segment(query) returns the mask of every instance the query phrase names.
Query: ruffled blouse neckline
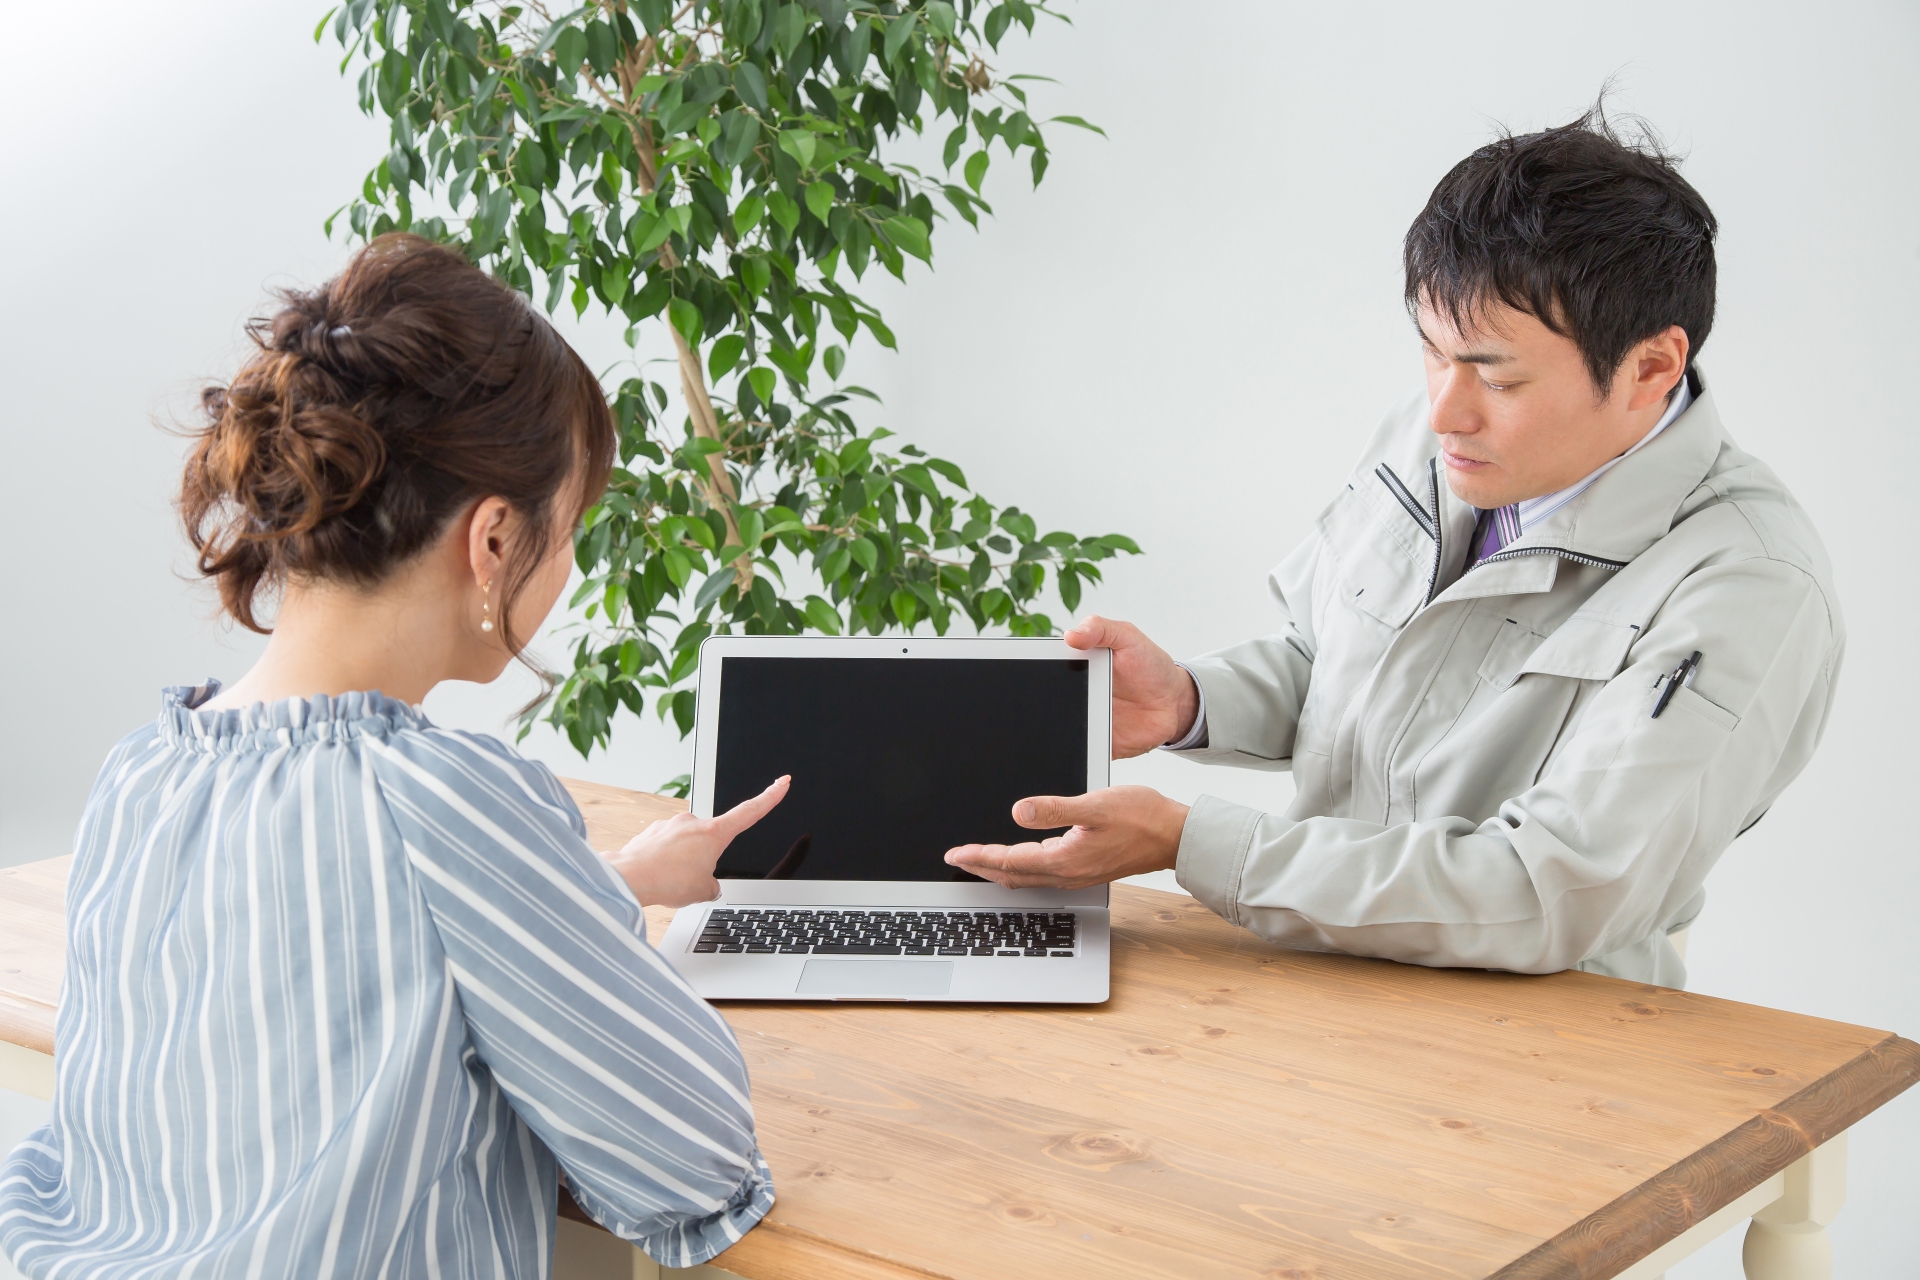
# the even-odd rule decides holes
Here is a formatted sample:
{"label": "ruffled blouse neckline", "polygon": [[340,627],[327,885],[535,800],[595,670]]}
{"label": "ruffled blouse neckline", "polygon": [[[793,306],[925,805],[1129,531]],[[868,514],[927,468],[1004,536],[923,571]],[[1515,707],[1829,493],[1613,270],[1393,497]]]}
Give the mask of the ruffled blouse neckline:
{"label": "ruffled blouse neckline", "polygon": [[365,734],[385,738],[399,731],[432,728],[431,723],[420,709],[375,691],[295,697],[221,710],[199,710],[221,690],[221,682],[211,678],[199,685],[164,688],[158,729],[164,741],[180,749],[212,755],[281,749],[310,744],[344,742]]}

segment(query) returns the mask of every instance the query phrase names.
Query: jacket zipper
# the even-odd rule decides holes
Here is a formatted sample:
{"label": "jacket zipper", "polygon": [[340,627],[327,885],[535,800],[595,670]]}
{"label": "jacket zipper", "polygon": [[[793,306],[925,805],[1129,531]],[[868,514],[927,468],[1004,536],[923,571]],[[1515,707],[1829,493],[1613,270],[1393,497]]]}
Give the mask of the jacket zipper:
{"label": "jacket zipper", "polygon": [[1376,474],[1434,544],[1434,556],[1423,606],[1434,599],[1443,556],[1443,550],[1439,511],[1437,469],[1437,459],[1429,459],[1429,498],[1431,512],[1421,506],[1394,471],[1384,462],[1377,465]]}
{"label": "jacket zipper", "polygon": [[1532,547],[1500,551],[1480,561],[1479,565],[1531,555],[1554,555],[1583,565],[1614,571],[1624,568],[1628,562],[1618,561],[1550,547]]}

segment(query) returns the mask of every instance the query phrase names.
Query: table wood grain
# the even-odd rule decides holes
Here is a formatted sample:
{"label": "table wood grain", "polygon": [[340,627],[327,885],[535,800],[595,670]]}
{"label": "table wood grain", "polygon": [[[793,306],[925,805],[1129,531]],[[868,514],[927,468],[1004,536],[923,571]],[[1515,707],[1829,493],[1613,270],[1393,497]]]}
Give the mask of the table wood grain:
{"label": "table wood grain", "polygon": [[[742,1003],[723,1006],[750,1064],[762,1142],[779,1194],[769,1218],[715,1263],[752,1280],[1019,1280],[1024,1277],[1306,1280],[1419,1277],[1518,1280],[1613,1276],[1920,1080],[1920,1046],[1886,1032],[1580,973],[1539,977],[1429,968],[1279,949],[1230,926],[1188,898],[1120,885],[1114,888],[1113,998],[1101,1007]],[[63,942],[60,903],[67,858],[0,871],[0,1038],[50,1050]],[[572,781],[596,849],[612,848],[682,803]],[[672,913],[649,910],[649,932],[658,940]]]}

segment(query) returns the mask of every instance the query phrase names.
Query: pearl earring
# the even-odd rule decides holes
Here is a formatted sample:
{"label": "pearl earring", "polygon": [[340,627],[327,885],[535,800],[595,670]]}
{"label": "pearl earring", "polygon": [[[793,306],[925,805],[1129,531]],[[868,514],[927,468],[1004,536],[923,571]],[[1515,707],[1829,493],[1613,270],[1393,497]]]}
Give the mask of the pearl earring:
{"label": "pearl earring", "polygon": [[483,590],[486,594],[483,598],[483,616],[480,628],[483,632],[492,632],[494,628],[490,615],[490,594],[491,586],[490,581],[483,586]]}

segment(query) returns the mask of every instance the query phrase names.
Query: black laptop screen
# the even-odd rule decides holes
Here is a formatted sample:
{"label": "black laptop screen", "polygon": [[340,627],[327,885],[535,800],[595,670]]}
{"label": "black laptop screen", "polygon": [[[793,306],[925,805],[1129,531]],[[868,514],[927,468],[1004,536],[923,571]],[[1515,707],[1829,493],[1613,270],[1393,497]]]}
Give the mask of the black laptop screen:
{"label": "black laptop screen", "polygon": [[946,849],[969,842],[1011,843],[1058,833],[1020,829],[1009,815],[1013,802],[1030,795],[1079,795],[1086,791],[1088,668],[1086,660],[739,657],[723,656],[713,789],[716,814],[754,795],[783,773],[793,775],[790,793],[774,811],[731,843],[716,872],[723,879],[976,881],[942,862]]}

